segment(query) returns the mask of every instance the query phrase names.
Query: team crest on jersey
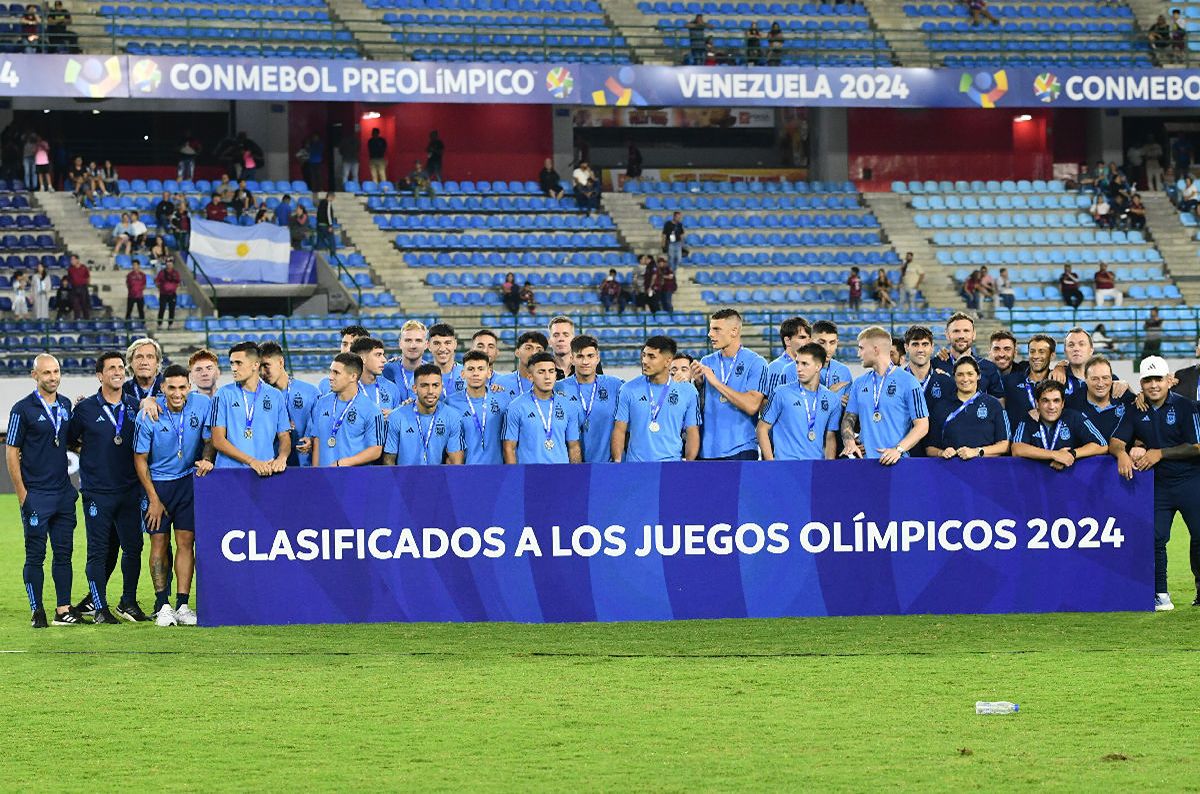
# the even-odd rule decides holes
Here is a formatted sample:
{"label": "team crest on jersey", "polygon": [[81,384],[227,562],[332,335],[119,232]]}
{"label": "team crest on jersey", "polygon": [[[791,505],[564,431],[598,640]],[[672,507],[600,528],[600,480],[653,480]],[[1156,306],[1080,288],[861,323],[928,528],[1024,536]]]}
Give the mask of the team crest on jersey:
{"label": "team crest on jersey", "polygon": [[745,370],[745,363],[740,362],[735,366],[734,374],[740,376],[744,374]]}
{"label": "team crest on jersey", "polygon": [[1063,425],[1060,429],[1059,434],[1059,438],[1064,441],[1069,441],[1071,438],[1071,433],[1069,427]]}
{"label": "team crest on jersey", "polygon": [[93,501],[89,503],[88,510],[88,515],[93,518],[98,517],[98,508],[95,502]]}
{"label": "team crest on jersey", "polygon": [[597,392],[599,400],[608,401],[608,390],[604,387],[599,387]]}
{"label": "team crest on jersey", "polygon": [[271,401],[269,396],[265,396],[263,402],[263,406],[264,410],[271,410]]}
{"label": "team crest on jersey", "polygon": [[829,411],[829,404],[827,398],[822,398],[820,405],[820,409],[823,411]]}
{"label": "team crest on jersey", "polygon": [[1118,419],[1124,418],[1125,410],[1125,406],[1120,404],[1116,406],[1115,413]]}
{"label": "team crest on jersey", "polygon": [[356,409],[352,409],[347,416],[347,420],[351,423],[355,423],[357,418],[357,413]]}
{"label": "team crest on jersey", "polygon": [[565,413],[561,406],[555,406],[555,418],[560,419],[565,419]]}
{"label": "team crest on jersey", "polygon": [[199,417],[193,414],[190,418],[189,424],[191,428],[195,429],[200,426],[200,422]]}
{"label": "team crest on jersey", "polygon": [[668,396],[668,403],[672,405],[677,405],[679,400],[679,396],[676,391],[672,390]]}
{"label": "team crest on jersey", "polygon": [[490,407],[491,413],[496,414],[500,412],[499,404],[493,401]]}
{"label": "team crest on jersey", "polygon": [[988,409],[986,405],[980,405],[977,410],[976,413],[977,418],[982,419],[986,419],[988,415]]}
{"label": "team crest on jersey", "polygon": [[295,409],[302,409],[304,405],[303,395],[297,394],[293,397],[292,404]]}
{"label": "team crest on jersey", "polygon": [[440,437],[445,435],[446,429],[444,423],[439,419],[435,424],[435,433]]}
{"label": "team crest on jersey", "polygon": [[1167,426],[1171,426],[1175,425],[1176,421],[1176,414],[1175,409],[1172,407],[1167,410],[1165,417]]}
{"label": "team crest on jersey", "polygon": [[942,390],[941,385],[935,382],[931,386],[931,396],[936,399],[941,399],[942,395]]}

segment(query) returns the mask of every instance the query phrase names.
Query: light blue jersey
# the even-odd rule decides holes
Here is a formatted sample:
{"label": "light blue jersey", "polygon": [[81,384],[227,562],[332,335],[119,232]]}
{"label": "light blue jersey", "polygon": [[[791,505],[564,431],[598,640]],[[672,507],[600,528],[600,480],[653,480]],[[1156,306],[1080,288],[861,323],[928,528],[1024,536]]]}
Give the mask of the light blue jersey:
{"label": "light blue jersey", "polygon": [[318,388],[309,383],[290,377],[285,393],[287,413],[292,429],[292,452],[289,456],[288,465],[311,466],[311,454],[307,453],[301,454],[296,451],[296,446],[299,439],[307,436],[308,425],[314,404],[321,393]]}
{"label": "light blue jersey", "polygon": [[[702,457],[708,459],[725,458],[744,452],[757,450],[757,441],[755,433],[756,417],[746,414],[724,399],[713,385],[706,380],[703,419]],[[767,386],[766,361],[759,355],[743,347],[732,357],[726,357],[714,352],[702,358],[701,363],[711,368],[718,378],[732,389],[741,392],[755,391],[765,393]]]}
{"label": "light blue jersey", "polygon": [[197,392],[190,392],[183,408],[178,414],[173,414],[160,403],[159,420],[151,420],[144,411],[139,413],[136,420],[135,453],[146,454],[151,480],[156,482],[176,480],[194,473],[196,461],[201,457],[211,415],[212,399]]}
{"label": "light blue jersey", "polygon": [[[386,363],[382,377],[392,382],[397,388],[401,403],[415,398],[414,385],[414,372],[406,369],[401,361]],[[424,362],[419,362],[418,366]]]}
{"label": "light blue jersey", "polygon": [[362,398],[372,403],[380,413],[392,411],[399,407],[402,402],[400,389],[394,382],[382,377],[377,377],[374,383],[368,384],[360,382],[360,390]]}
{"label": "light blue jersey", "polygon": [[881,458],[880,449],[895,448],[912,428],[914,420],[928,417],[928,409],[920,382],[910,373],[890,364],[887,373],[882,377],[872,370],[854,380],[845,413],[858,415],[860,431],[860,442],[867,458]]}
{"label": "light blue jersey", "polygon": [[443,373],[443,389],[440,402],[456,408],[465,408],[464,398],[466,386],[462,378],[462,365],[455,362],[450,373]]}
{"label": "light blue jersey", "polygon": [[319,396],[320,395],[331,393],[331,388],[328,376],[325,376],[319,383],[317,388]]}
{"label": "light blue jersey", "polygon": [[763,421],[771,425],[771,443],[776,460],[825,460],[826,432],[838,433],[842,414],[841,396],[818,384],[816,391],[809,391],[798,383],[791,383],[776,388],[763,414]]}
{"label": "light blue jersey", "polygon": [[507,401],[501,392],[493,392],[485,386],[484,397],[472,398],[464,390],[461,411],[458,406],[451,406],[461,413],[462,443],[466,464],[502,464],[501,432],[503,427],[505,408]]}
{"label": "light blue jersey", "polygon": [[[832,390],[834,386],[840,383],[851,383],[853,379],[849,367],[840,361],[830,359],[820,372],[820,385],[824,386]],[[838,390],[838,394],[845,394],[844,390]]]}
{"label": "light blue jersey", "polygon": [[445,452],[462,452],[462,441],[461,418],[455,410],[439,403],[434,412],[428,415],[418,413],[416,405],[406,406],[393,412],[388,418],[384,450],[385,454],[395,454],[397,465],[438,465],[443,463]]}
{"label": "light blue jersey", "polygon": [[[682,459],[684,451],[683,435],[687,428],[700,426],[698,393],[693,384],[669,381],[665,384],[652,384],[644,374],[628,382],[620,390],[615,420],[627,423],[628,441],[623,460],[633,462],[677,461]],[[652,420],[658,426],[657,430],[650,429]]]}
{"label": "light blue jersey", "polygon": [[[228,441],[238,449],[257,460],[269,461],[276,457],[276,434],[289,431],[290,425],[286,410],[286,397],[281,391],[261,381],[256,392],[245,392],[239,384],[227,384],[219,389],[213,402],[210,423],[212,428],[225,428]],[[218,451],[215,463],[215,468],[247,468],[246,464],[240,463]]]}
{"label": "light blue jersey", "polygon": [[768,364],[767,371],[767,390],[764,396],[770,398],[774,391],[781,386],[797,382],[798,378],[796,361],[786,352]]}
{"label": "light blue jersey", "polygon": [[337,461],[354,456],[373,446],[382,446],[384,442],[385,424],[382,414],[360,386],[354,397],[345,402],[333,393],[322,395],[315,404],[308,427],[309,435],[315,437],[313,443],[318,450],[320,466],[333,466]]}
{"label": "light blue jersey", "polygon": [[592,383],[581,386],[574,375],[557,382],[555,386],[556,393],[574,397],[578,400],[581,423],[581,443],[584,462],[593,463],[609,462],[611,458],[611,439],[613,422],[617,407],[618,396],[623,384],[622,379],[609,375],[597,375]]}
{"label": "light blue jersey", "polygon": [[503,432],[503,440],[517,442],[517,462],[521,464],[550,463],[569,463],[568,442],[578,442],[580,438],[581,419],[578,400],[574,396],[553,394],[549,400],[536,399],[533,393],[529,392],[513,400],[506,411]]}
{"label": "light blue jersey", "polygon": [[531,380],[520,375],[519,371],[515,371],[510,373],[495,376],[493,380],[493,384],[500,385],[505,391],[506,399],[510,402],[521,396],[532,392],[532,385]]}

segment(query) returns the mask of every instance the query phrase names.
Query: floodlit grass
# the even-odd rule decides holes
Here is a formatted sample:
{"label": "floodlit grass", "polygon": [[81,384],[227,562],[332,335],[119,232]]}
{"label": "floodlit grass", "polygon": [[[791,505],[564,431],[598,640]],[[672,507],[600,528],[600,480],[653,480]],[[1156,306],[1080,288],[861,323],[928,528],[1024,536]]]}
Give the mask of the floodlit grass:
{"label": "floodlit grass", "polygon": [[[1179,528],[1171,551],[1175,613],[714,621],[594,625],[406,625],[193,629],[131,625],[31,630],[20,580],[22,544],[14,497],[0,501],[0,637],[0,789],[178,790],[383,787],[454,789],[875,789],[885,785],[914,789],[1048,787],[1077,790],[1105,787],[1194,791],[1200,788],[1200,758],[1194,742],[1200,725],[1200,608],[1193,608],[1185,529]],[[1020,715],[978,718],[972,708],[977,698],[1019,701]],[[77,534],[75,594],[82,596],[83,520]],[[152,603],[144,575],[142,607]]]}

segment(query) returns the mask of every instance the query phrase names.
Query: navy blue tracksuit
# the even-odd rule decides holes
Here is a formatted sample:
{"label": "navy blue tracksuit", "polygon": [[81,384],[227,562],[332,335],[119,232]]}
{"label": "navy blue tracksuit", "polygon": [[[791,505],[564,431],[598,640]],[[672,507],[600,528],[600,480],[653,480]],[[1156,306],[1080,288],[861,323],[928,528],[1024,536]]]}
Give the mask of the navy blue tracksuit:
{"label": "navy blue tracksuit", "polygon": [[[1155,593],[1167,593],[1167,545],[1176,511],[1181,514],[1190,534],[1189,558],[1193,576],[1200,584],[1200,457],[1183,460],[1162,460],[1154,466]],[[1136,438],[1148,449],[1165,449],[1185,444],[1200,444],[1200,420],[1194,402],[1171,392],[1159,408],[1147,407],[1147,411],[1139,411],[1132,406],[1127,408],[1114,436],[1130,446]]]}
{"label": "navy blue tracksuit", "polygon": [[[123,393],[120,403],[108,404],[99,392],[77,404],[70,425],[69,439],[72,446],[80,445],[80,476],[88,544],[86,573],[94,605],[98,608],[108,607],[106,592],[107,582],[115,567],[119,545],[123,580],[121,605],[134,603],[140,571],[143,545],[141,507],[143,496],[133,463],[138,407],[133,397]],[[119,436],[122,443],[114,442]]]}
{"label": "navy blue tracksuit", "polygon": [[21,477],[28,493],[21,509],[26,551],[23,578],[31,610],[43,608],[44,565],[47,540],[53,552],[52,572],[58,607],[71,605],[73,536],[76,524],[75,501],[77,494],[69,479],[67,456],[67,432],[72,410],[70,401],[60,395],[48,404],[35,392],[17,402],[10,413],[6,444],[21,451]]}

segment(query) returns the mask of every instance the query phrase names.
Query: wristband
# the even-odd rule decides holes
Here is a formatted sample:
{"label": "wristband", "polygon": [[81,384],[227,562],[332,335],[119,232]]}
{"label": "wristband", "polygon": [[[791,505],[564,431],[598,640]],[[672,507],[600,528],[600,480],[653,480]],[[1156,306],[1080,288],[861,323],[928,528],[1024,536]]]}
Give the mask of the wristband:
{"label": "wristband", "polygon": [[1073,448],[1068,448],[1067,450],[1071,455],[1073,459],[1077,459],[1077,453],[1075,449]]}

